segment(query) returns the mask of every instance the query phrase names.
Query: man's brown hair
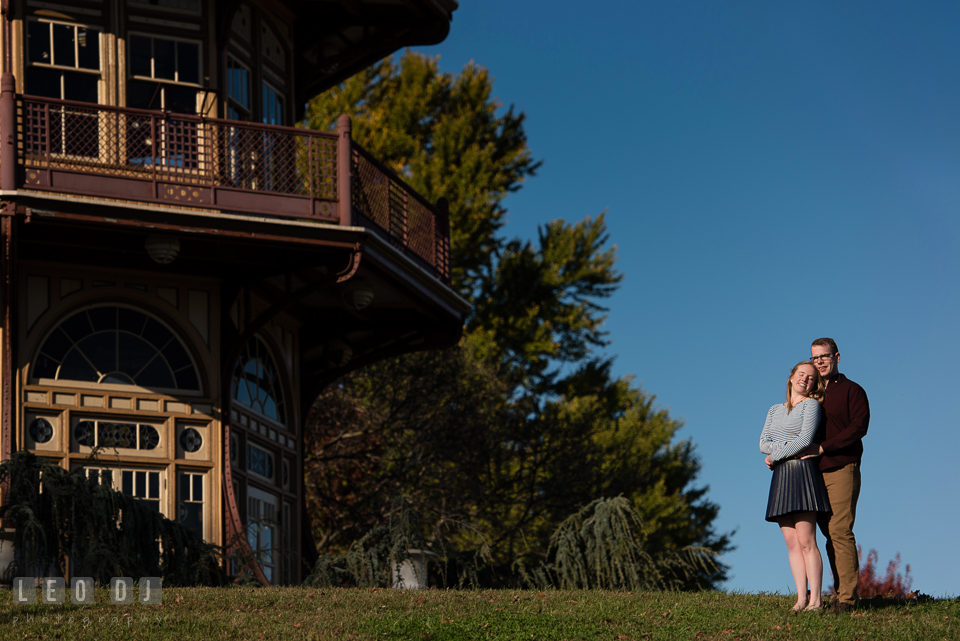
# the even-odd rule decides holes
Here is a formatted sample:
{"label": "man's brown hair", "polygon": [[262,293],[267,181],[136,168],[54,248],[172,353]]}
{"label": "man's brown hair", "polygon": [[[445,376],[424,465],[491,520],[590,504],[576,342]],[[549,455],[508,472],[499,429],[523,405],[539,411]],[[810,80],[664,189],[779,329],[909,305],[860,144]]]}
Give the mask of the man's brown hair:
{"label": "man's brown hair", "polygon": [[839,352],[836,342],[831,338],[825,337],[823,338],[818,338],[812,342],[811,347],[816,346],[828,347],[833,355]]}

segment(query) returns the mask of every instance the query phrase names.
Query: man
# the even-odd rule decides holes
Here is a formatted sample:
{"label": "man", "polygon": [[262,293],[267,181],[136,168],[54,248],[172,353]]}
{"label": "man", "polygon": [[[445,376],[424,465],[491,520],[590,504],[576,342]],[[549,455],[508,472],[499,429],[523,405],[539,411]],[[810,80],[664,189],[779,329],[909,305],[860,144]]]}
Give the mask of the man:
{"label": "man", "polygon": [[868,399],[863,389],[838,371],[840,355],[836,342],[830,338],[821,338],[812,342],[811,359],[826,383],[825,397],[822,406],[824,416],[819,427],[815,443],[801,454],[821,456],[820,465],[833,513],[819,513],[818,524],[826,539],[826,549],[833,574],[837,599],[834,607],[841,613],[856,606],[859,568],[857,546],[853,531],[860,488],[860,466],[863,448],[862,439],[867,431],[869,420]]}

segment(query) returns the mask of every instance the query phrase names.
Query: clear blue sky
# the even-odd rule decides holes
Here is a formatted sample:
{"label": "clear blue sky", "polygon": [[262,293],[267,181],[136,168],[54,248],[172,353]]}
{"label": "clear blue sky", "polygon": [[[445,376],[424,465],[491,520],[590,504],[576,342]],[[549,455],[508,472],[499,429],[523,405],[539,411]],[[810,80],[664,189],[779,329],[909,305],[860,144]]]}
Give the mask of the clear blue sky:
{"label": "clear blue sky", "polygon": [[611,303],[608,324],[618,375],[631,374],[684,424],[681,436],[695,441],[703,467],[699,481],[721,507],[717,527],[736,531],[729,590],[788,592],[793,585],[779,528],[763,520],[769,476],[757,446],[767,408],[782,400],[789,371],[817,336],[834,336],[841,350],[840,370],[865,387],[873,409],[862,469],[863,486],[855,532],[864,549],[876,548],[883,566],[898,552],[911,565],[915,588],[935,596],[960,595],[960,496],[958,395],[952,373],[960,363],[958,274],[960,215],[960,4],[953,2],[674,2],[623,0],[534,2],[462,0],[445,43],[420,50],[440,57],[443,71],[457,72],[470,60],[491,70],[498,99],[526,113],[529,145],[544,167],[505,203],[510,211],[507,235],[534,237],[537,225],[556,218],[575,220],[604,211],[625,280]]}

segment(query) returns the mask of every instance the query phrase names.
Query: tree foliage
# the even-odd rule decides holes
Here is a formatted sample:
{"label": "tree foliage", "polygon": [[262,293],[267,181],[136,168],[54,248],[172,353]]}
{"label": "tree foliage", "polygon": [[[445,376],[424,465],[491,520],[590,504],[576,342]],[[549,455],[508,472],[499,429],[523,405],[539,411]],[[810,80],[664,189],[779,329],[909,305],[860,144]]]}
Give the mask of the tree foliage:
{"label": "tree foliage", "polygon": [[597,499],[563,521],[550,539],[550,560],[530,570],[519,563],[517,569],[530,588],[556,587],[573,590],[583,589],[670,590],[693,584],[718,570],[713,550],[695,546],[651,556],[644,545],[642,519],[630,501],[622,497]]}
{"label": "tree foliage", "polygon": [[492,80],[488,71],[470,63],[457,75],[439,73],[438,60],[408,53],[398,63],[388,57],[308,103],[306,122],[311,129],[332,130],[341,113],[353,117],[352,138],[406,179],[411,186],[433,203],[443,196],[450,201],[453,286],[470,297],[482,272],[492,263],[493,254],[499,247],[499,233],[507,220],[502,198],[520,188],[521,183],[539,167],[526,145],[522,114],[514,114],[512,106],[499,115],[500,104],[492,99]]}
{"label": "tree foliage", "polygon": [[417,550],[429,559],[426,575],[418,578],[422,585],[437,584],[450,585],[453,577],[448,575],[448,569],[456,573],[456,587],[477,587],[476,559],[460,553],[449,541],[442,523],[434,522],[432,530],[425,531],[420,513],[413,506],[407,497],[397,497],[391,503],[391,508],[382,521],[374,526],[342,553],[328,553],[319,558],[304,584],[315,587],[393,587],[401,577],[397,575],[401,565],[411,557],[411,551]]}
{"label": "tree foliage", "polygon": [[[489,73],[471,63],[458,75],[439,73],[437,60],[408,52],[397,64],[390,58],[312,101],[308,108],[309,125],[327,130],[341,112],[352,115],[354,138],[396,170],[431,200],[445,196],[450,200],[454,286],[474,304],[461,345],[448,351],[412,355],[379,364],[348,376],[321,394],[308,421],[307,497],[321,552],[343,552],[388,518],[391,497],[406,496],[421,516],[424,533],[452,523],[449,542],[486,560],[478,579],[487,586],[514,583],[552,562],[551,538],[563,522],[600,498],[621,496],[637,514],[629,529],[640,551],[652,558],[683,558],[682,550],[715,555],[732,549],[729,536],[712,530],[719,507],[706,498],[707,488],[693,486],[700,468],[692,441],[676,439],[681,426],[629,377],[612,376],[612,359],[601,354],[609,341],[604,329],[606,301],[621,283],[603,214],[573,222],[557,219],[541,226],[534,241],[501,237],[506,218],[502,200],[539,167],[526,145],[522,116],[494,101]],[[686,574],[679,569],[664,580],[677,587],[713,586],[725,578],[725,566],[717,564]]]}
{"label": "tree foliage", "polygon": [[165,585],[221,585],[228,579],[223,572],[221,551],[178,523],[169,520],[140,501],[98,483],[95,478],[87,478],[83,469],[68,471],[28,452],[17,452],[0,466],[0,484],[8,483],[0,513],[5,525],[14,528],[15,568],[3,568],[4,572],[23,572],[25,576],[45,576],[52,570],[67,577],[67,556],[72,562],[72,576],[92,576],[99,584],[107,584],[112,576],[161,576]]}
{"label": "tree foliage", "polygon": [[857,551],[860,564],[858,583],[858,593],[861,598],[870,598],[877,597],[909,599],[913,597],[915,593],[911,590],[913,580],[910,574],[910,565],[906,566],[904,575],[900,574],[901,559],[899,553],[888,563],[884,577],[878,576],[878,554],[875,549],[871,549],[864,560],[862,547],[858,545]]}

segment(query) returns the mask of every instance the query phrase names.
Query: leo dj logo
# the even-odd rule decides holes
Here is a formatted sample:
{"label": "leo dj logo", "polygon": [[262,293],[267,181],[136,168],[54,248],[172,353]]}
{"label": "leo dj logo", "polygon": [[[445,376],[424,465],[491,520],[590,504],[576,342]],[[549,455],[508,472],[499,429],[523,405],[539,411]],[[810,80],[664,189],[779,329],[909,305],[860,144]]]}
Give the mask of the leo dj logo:
{"label": "leo dj logo", "polygon": [[[12,583],[13,602],[17,605],[30,605],[38,603],[38,585],[39,587],[39,604],[58,605],[65,603],[65,579],[61,577],[15,577]],[[132,604],[136,601],[142,604],[162,604],[162,589],[160,577],[145,577],[139,579],[138,594],[134,591],[135,581],[129,577],[115,577],[110,579],[109,590],[110,604]],[[93,577],[73,577],[71,581],[71,602],[76,605],[90,605],[95,602]]]}

